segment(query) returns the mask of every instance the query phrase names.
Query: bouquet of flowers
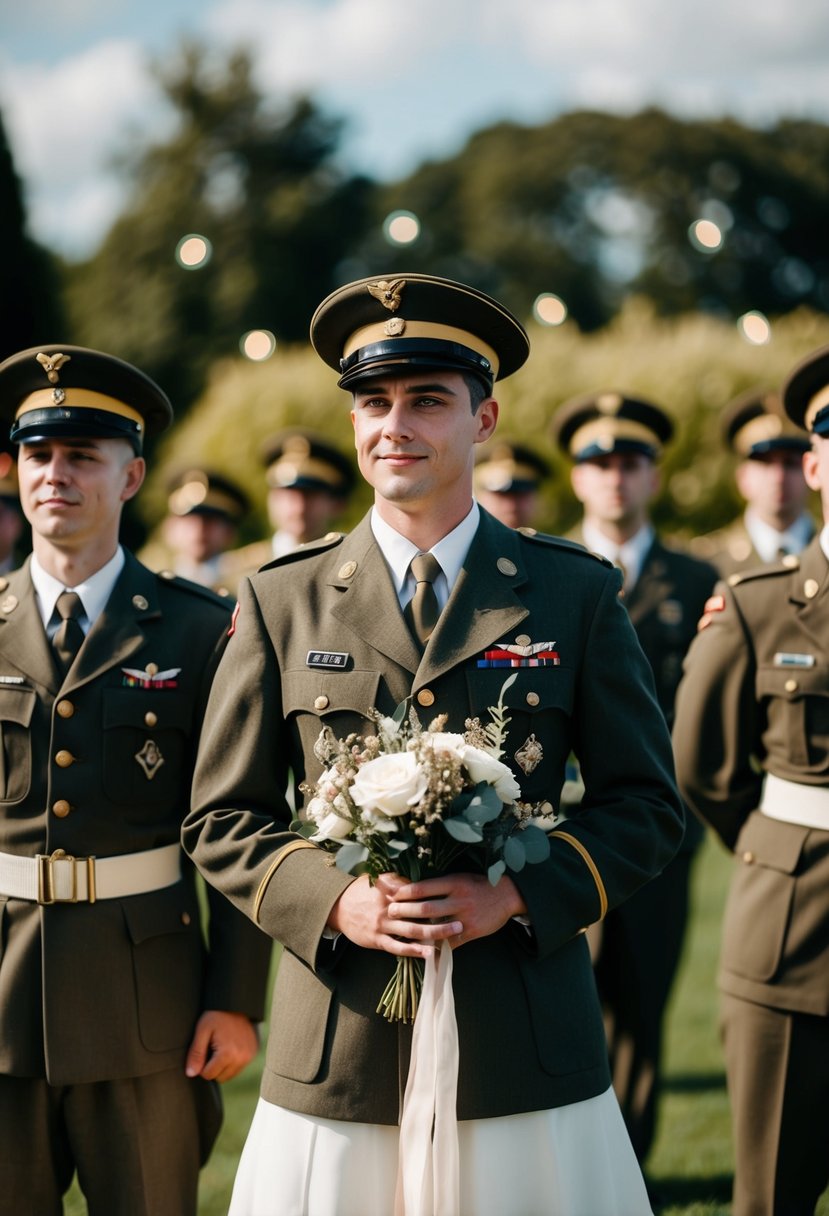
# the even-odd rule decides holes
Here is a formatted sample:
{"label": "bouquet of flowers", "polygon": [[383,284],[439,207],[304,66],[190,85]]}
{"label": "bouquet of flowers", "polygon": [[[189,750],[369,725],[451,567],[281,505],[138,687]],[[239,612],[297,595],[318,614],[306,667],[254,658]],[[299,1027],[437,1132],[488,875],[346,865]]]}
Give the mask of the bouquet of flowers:
{"label": "bouquet of flowers", "polygon": [[[466,720],[464,734],[445,732],[446,715],[440,715],[425,729],[413,707],[404,702],[390,719],[371,709],[368,716],[376,725],[376,733],[339,740],[324,726],[314,750],[325,770],[316,783],[299,786],[308,799],[301,818],[291,827],[334,854],[335,865],[352,874],[368,873],[370,881],[391,870],[413,881],[461,868],[486,874],[494,885],[507,870],[518,871],[526,864],[545,860],[551,848],[544,827],[549,825],[550,804],[532,805],[520,801],[520,789],[511,769],[501,761],[509,721],[502,698],[517,676],[513,675],[504,682],[497,705],[487,708],[491,719],[485,726],[478,718]],[[395,972],[377,1007],[389,1021],[412,1021],[416,1013],[422,975],[419,959],[399,958]]]}

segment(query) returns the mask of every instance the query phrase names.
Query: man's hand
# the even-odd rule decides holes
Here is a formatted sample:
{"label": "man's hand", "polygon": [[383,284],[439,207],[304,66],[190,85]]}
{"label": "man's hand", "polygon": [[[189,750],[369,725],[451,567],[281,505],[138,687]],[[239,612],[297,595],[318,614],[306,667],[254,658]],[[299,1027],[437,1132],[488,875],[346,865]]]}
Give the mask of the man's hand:
{"label": "man's hand", "polygon": [[204,1012],[199,1018],[187,1056],[185,1072],[188,1077],[200,1076],[206,1080],[228,1081],[237,1075],[256,1055],[258,1048],[258,1038],[255,1027],[248,1017],[239,1013],[209,1010]]}
{"label": "man's hand", "polygon": [[526,914],[527,909],[517,888],[509,877],[503,876],[494,887],[484,875],[457,873],[412,883],[401,882],[388,909],[388,914],[391,918],[442,920],[458,927],[447,936],[453,949],[467,942],[495,933],[514,916]]}
{"label": "man's hand", "polygon": [[[446,920],[445,909],[440,909],[441,923],[428,923],[432,913],[400,911],[399,891],[416,889],[395,873],[380,876],[372,887],[366,876],[362,876],[346,888],[332,909],[328,922],[330,928],[343,934],[356,944],[367,948],[383,950],[394,955],[427,958],[433,953],[433,943],[459,935],[464,929],[459,921]],[[417,888],[430,885],[420,883]]]}

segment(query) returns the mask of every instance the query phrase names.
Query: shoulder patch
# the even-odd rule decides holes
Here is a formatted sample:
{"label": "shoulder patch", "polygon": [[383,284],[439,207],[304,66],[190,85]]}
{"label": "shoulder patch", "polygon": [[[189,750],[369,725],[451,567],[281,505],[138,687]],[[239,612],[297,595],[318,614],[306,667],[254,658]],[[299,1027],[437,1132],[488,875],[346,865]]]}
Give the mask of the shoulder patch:
{"label": "shoulder patch", "polygon": [[594,559],[609,568],[613,568],[613,564],[603,556],[588,549],[578,542],[562,537],[537,531],[531,528],[520,528],[515,531],[529,541],[548,545]]}
{"label": "shoulder patch", "polygon": [[321,553],[333,548],[345,539],[345,533],[337,532],[330,532],[316,540],[309,542],[290,552],[275,558],[260,567],[259,573],[298,561],[312,555]]}

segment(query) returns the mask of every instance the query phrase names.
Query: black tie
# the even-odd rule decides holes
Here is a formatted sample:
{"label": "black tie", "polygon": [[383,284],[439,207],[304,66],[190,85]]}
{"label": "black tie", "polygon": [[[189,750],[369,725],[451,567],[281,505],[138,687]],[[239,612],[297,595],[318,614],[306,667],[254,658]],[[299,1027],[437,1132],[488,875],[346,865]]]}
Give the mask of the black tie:
{"label": "black tie", "polygon": [[414,595],[406,607],[404,614],[414,636],[423,648],[432,632],[439,617],[439,606],[433,584],[441,571],[441,565],[430,552],[414,556],[411,563],[411,570],[417,583]]}
{"label": "black tie", "polygon": [[62,675],[67,673],[84,639],[84,633],[79,621],[83,613],[83,605],[79,596],[74,592],[64,591],[57,599],[56,610],[61,619],[61,623],[53,638],[52,643]]}

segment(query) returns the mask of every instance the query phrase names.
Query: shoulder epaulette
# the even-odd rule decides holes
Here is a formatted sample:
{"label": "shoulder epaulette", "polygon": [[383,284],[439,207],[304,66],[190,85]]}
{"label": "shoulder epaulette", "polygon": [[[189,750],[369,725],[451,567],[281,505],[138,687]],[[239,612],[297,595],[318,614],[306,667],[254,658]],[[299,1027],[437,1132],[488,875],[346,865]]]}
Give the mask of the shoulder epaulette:
{"label": "shoulder epaulette", "polygon": [[725,580],[730,587],[735,587],[749,581],[792,573],[800,567],[800,562],[798,556],[792,554],[787,556],[781,561],[751,568],[744,571],[735,572]]}
{"label": "shoulder epaulette", "polygon": [[206,600],[227,610],[233,602],[233,598],[229,592],[216,591],[204,585],[186,578],[169,569],[162,569],[156,573],[156,577],[166,585],[175,587],[177,589]]}
{"label": "shoulder epaulette", "polygon": [[345,539],[345,533],[337,532],[330,532],[321,538],[308,542],[289,552],[273,559],[261,567],[259,572],[271,569],[300,560],[312,555],[321,553],[338,545]]}
{"label": "shoulder epaulette", "polygon": [[587,548],[578,542],[562,537],[540,532],[530,527],[520,527],[515,531],[528,540],[548,545],[587,557],[592,558],[611,569],[613,564],[603,556]]}

